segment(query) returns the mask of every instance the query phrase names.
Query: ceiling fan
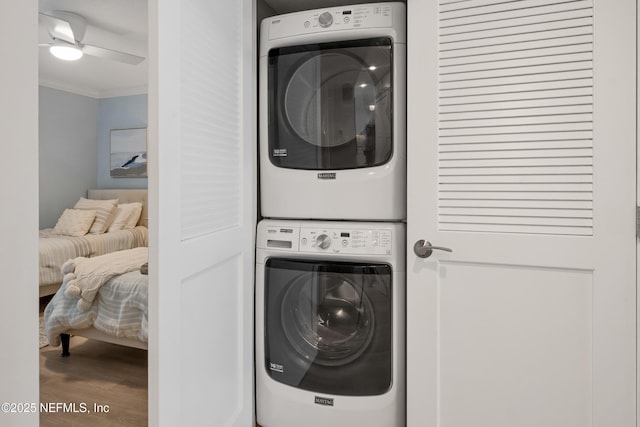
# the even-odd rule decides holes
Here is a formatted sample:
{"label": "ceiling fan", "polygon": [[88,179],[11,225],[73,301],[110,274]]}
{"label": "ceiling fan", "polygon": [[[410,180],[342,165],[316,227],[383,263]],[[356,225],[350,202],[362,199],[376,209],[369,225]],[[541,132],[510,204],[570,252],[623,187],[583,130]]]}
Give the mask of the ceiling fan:
{"label": "ceiling fan", "polygon": [[134,65],[141,62],[146,58],[135,55],[102,47],[81,43],[86,30],[86,20],[81,16],[74,13],[62,11],[39,12],[39,19],[46,27],[53,42],[39,45],[49,47],[52,54],[61,59],[72,60],[79,59],[84,54]]}

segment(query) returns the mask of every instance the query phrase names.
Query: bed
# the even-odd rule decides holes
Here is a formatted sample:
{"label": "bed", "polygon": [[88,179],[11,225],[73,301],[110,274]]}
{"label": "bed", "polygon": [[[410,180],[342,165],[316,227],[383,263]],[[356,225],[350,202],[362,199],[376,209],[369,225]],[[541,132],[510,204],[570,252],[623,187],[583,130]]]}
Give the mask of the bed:
{"label": "bed", "polygon": [[[85,277],[92,279],[89,286],[82,286],[82,295],[69,295],[68,288],[72,286],[73,281],[65,281],[45,308],[44,317],[45,332],[50,345],[55,347],[62,344],[62,356],[69,356],[69,337],[74,335],[147,350],[148,324],[148,277],[144,268],[148,259],[148,248],[140,247],[90,258],[77,258],[69,262],[77,264],[74,272],[78,278]],[[94,288],[97,290],[88,303],[82,299],[85,293]],[[79,261],[87,261],[84,266],[86,274],[81,272]]]}
{"label": "bed", "polygon": [[[126,204],[141,203],[141,212],[138,220],[134,227],[93,234],[89,232],[83,235],[70,235],[60,234],[58,227],[66,211],[61,216],[55,229],[40,230],[39,249],[39,293],[40,297],[54,294],[60,287],[63,277],[60,269],[63,263],[69,259],[77,257],[93,257],[113,252],[139,247],[148,246],[147,190],[141,189],[88,189],[86,200],[91,201],[98,200],[105,201],[117,199],[117,207]],[[98,221],[96,219],[91,227],[91,231]],[[71,234],[81,234],[76,232]]]}
{"label": "bed", "polygon": [[[87,200],[117,200],[118,208],[131,204],[135,205],[142,204],[136,224],[129,223],[127,228],[112,230],[115,221],[102,233],[86,233],[81,236],[54,235],[50,230],[41,230],[40,249],[40,295],[53,295],[44,312],[45,333],[51,346],[62,345],[62,356],[69,356],[69,338],[74,335],[147,350],[148,277],[140,267],[148,260],[148,238],[147,189],[89,189],[87,193]],[[102,278],[95,288],[90,301],[85,300],[84,289],[77,295],[68,295],[67,288],[75,286],[68,272],[79,273],[73,279],[81,277],[79,266]],[[104,272],[115,265],[122,270]],[[88,231],[93,231],[94,222]]]}

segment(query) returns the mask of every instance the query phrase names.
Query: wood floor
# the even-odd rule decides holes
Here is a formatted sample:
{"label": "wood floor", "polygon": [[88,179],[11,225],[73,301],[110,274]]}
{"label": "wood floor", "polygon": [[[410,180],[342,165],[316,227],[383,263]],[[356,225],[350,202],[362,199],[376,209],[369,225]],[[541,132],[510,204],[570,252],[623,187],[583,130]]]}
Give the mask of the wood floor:
{"label": "wood floor", "polygon": [[[49,405],[53,412],[40,412],[40,426],[83,426],[101,427],[112,426],[143,427],[148,425],[147,416],[148,401],[147,392],[147,351],[110,344],[78,337],[72,337],[70,351],[72,356],[64,358],[60,356],[61,348],[47,346],[40,349],[40,403]],[[75,408],[76,412],[68,412]],[[66,404],[66,408],[61,405]]]}

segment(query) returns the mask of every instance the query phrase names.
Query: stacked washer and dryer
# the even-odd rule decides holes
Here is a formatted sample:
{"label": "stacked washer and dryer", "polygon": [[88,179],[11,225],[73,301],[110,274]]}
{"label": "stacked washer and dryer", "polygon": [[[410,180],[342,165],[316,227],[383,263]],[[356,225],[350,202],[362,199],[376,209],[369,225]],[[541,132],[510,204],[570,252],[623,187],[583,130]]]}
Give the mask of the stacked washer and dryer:
{"label": "stacked washer and dryer", "polygon": [[403,3],[374,3],[306,11],[271,17],[262,21],[260,33],[260,182],[262,222],[258,223],[256,261],[256,403],[258,424],[264,427],[315,427],[336,426],[399,427],[405,424],[405,238],[406,199],[406,11]]}

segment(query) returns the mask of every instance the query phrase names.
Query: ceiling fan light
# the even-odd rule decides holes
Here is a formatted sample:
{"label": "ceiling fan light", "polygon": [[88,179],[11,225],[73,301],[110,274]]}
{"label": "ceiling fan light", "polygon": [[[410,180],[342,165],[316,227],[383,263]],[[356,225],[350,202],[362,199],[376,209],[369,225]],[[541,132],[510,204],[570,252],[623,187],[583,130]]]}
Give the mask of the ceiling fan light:
{"label": "ceiling fan light", "polygon": [[79,60],[83,55],[82,51],[78,47],[68,44],[56,43],[49,48],[51,54],[60,59],[68,61]]}

